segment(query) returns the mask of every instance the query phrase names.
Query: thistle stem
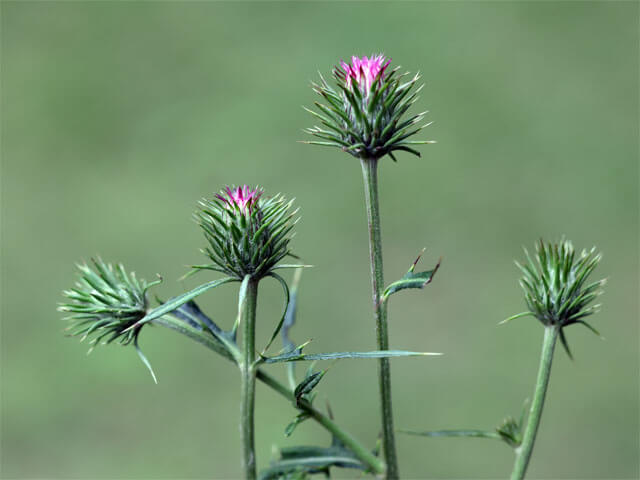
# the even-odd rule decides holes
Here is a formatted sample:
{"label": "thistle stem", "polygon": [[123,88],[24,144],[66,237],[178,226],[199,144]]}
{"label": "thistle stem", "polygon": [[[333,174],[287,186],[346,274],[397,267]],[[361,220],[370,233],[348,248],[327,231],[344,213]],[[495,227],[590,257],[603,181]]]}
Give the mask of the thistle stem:
{"label": "thistle stem", "polygon": [[[361,461],[377,474],[381,474],[385,472],[386,467],[384,462],[373,454],[370,450],[338,425],[330,418],[317,409],[309,402],[303,401],[300,405],[301,409],[310,414],[311,418],[333,435],[340,439],[355,455]],[[203,345],[216,353],[221,353],[218,345],[206,331],[196,329],[180,320],[167,315],[153,321],[153,323],[174,330]],[[256,372],[256,378],[290,402],[294,401],[294,392],[269,374],[258,368]],[[234,361],[234,357],[230,355],[224,355],[229,361]]]}
{"label": "thistle stem", "polygon": [[[386,302],[381,302],[381,296],[384,286],[380,218],[379,212],[377,170],[378,159],[374,158],[361,158],[369,233],[371,274],[372,280],[373,301],[376,324],[377,345],[379,350],[389,350],[388,333]],[[387,466],[386,479],[393,480],[399,478],[398,465],[395,441],[392,405],[390,363],[388,358],[380,358],[378,365],[379,386],[381,399],[381,410],[383,433],[383,448]]]}
{"label": "thistle stem", "polygon": [[245,480],[256,480],[256,465],[254,431],[255,387],[256,373],[255,350],[255,322],[258,287],[258,280],[246,276],[241,286],[239,306],[242,326],[242,360],[240,364],[241,376],[241,439],[243,451],[242,461]]}
{"label": "thistle stem", "polygon": [[554,351],[559,332],[559,327],[551,325],[545,327],[541,356],[534,394],[521,446],[516,451],[516,457],[513,470],[511,476],[511,480],[521,480],[524,478],[532,453],[536,437],[542,414],[546,394],[549,382]]}

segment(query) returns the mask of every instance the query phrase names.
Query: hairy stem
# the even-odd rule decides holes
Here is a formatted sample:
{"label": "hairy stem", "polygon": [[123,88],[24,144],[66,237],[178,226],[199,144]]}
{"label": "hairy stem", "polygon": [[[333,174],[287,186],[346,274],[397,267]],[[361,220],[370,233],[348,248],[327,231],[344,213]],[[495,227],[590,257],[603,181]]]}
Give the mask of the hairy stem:
{"label": "hairy stem", "polygon": [[521,446],[516,451],[516,457],[513,470],[511,476],[511,480],[522,480],[525,476],[526,471],[531,457],[541,417],[550,376],[554,351],[559,332],[559,328],[555,326],[546,326],[545,330],[538,373],[534,394]]}
{"label": "hairy stem", "polygon": [[255,356],[255,323],[258,286],[258,280],[246,276],[241,286],[239,306],[239,312],[241,316],[242,332],[242,360],[240,364],[241,376],[241,439],[243,451],[242,462],[245,480],[256,480],[256,466],[254,428],[255,394],[256,367]]}
{"label": "hairy stem", "polygon": [[[301,409],[310,414],[311,418],[333,435],[340,439],[356,456],[376,474],[383,474],[386,468],[385,463],[327,416],[304,400],[301,404]],[[222,352],[218,344],[209,333],[189,325],[179,319],[167,315],[153,321],[152,323],[168,328],[184,335],[218,353]],[[256,378],[290,402],[294,401],[294,392],[262,369],[256,369]],[[224,357],[234,362],[234,356],[226,353]]]}
{"label": "hairy stem", "polygon": [[[380,219],[379,210],[377,173],[378,159],[372,158],[361,159],[365,195],[367,216],[368,220],[373,300],[376,324],[377,345],[379,350],[389,350],[388,333],[386,302],[381,302],[381,296],[384,285]],[[397,455],[396,451],[392,405],[390,363],[388,358],[380,358],[378,365],[379,385],[381,400],[381,409],[383,433],[383,445],[387,468],[386,478],[392,480],[399,478]]]}

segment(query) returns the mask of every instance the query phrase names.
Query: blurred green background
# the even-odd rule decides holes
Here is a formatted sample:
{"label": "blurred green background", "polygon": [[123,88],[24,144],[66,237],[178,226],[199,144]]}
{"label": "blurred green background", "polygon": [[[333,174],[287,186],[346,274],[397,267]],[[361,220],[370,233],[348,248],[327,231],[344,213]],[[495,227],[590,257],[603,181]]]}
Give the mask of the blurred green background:
{"label": "blurred green background", "polygon": [[[445,258],[435,282],[425,290],[398,295],[391,303],[391,344],[396,348],[445,352],[442,358],[393,360],[396,426],[415,429],[492,428],[507,414],[517,414],[533,387],[543,329],[531,318],[498,328],[497,322],[524,309],[513,260],[540,238],[570,237],[578,248],[597,245],[605,255],[597,274],[609,278],[601,314],[592,319],[605,341],[576,326],[567,331],[576,361],[558,351],[547,405],[530,472],[531,478],[638,478],[638,13],[636,2],[452,2],[344,3],[14,2],[2,1],[2,477],[7,478],[236,478],[239,474],[238,375],[229,364],[199,346],[162,329],[148,329],[141,342],[160,379],[156,387],[133,350],[112,346],[85,355],[87,346],[65,337],[56,304],[75,280],[74,263],[100,253],[108,261],[121,261],[147,279],[161,272],[166,282],[156,291],[166,299],[212,277],[206,274],[178,283],[188,264],[201,262],[204,240],[191,218],[197,200],[230,183],[258,183],[296,198],[302,214],[293,248],[314,268],[303,273],[297,340],[314,339],[309,351],[366,350],[375,346],[369,291],[367,236],[358,161],[338,151],[300,144],[301,128],[315,123],[300,107],[316,100],[308,83],[353,53],[383,52],[410,71],[420,70],[427,85],[418,104],[435,122],[423,135],[439,143],[422,148],[423,159],[402,155],[398,164],[385,160],[380,171],[386,279],[399,278],[424,245],[424,267]],[[512,453],[503,443],[471,439],[425,439],[400,435],[399,448],[403,478],[505,478],[511,469]],[[319,405],[328,397],[339,422],[373,448],[379,428],[375,363],[355,360],[337,363],[320,387]],[[327,444],[328,435],[308,421],[288,440],[282,434],[295,411],[265,387],[258,387],[258,465],[267,466],[274,445]],[[266,282],[259,299],[261,336],[265,338],[278,317],[282,301],[278,285]],[[224,287],[200,299],[203,307],[227,326],[234,315],[235,287]],[[356,477],[352,472],[335,472],[338,477]]]}

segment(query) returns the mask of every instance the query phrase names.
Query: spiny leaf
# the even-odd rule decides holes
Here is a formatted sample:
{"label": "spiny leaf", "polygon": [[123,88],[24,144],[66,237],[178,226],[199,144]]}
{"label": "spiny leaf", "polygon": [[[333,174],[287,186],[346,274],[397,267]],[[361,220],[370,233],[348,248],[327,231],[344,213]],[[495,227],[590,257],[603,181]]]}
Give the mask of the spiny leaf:
{"label": "spiny leaf", "polygon": [[422,254],[422,252],[411,266],[406,274],[400,279],[390,284],[384,291],[380,302],[385,302],[392,294],[405,289],[421,289],[431,282],[441,263],[441,259],[432,270],[415,273],[414,270]]}

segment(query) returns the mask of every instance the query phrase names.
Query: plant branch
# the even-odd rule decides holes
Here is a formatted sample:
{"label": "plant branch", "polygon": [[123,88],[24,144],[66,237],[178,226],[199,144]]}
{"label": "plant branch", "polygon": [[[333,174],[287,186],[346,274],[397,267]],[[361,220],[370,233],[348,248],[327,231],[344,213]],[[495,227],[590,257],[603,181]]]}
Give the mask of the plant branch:
{"label": "plant branch", "polygon": [[[303,399],[298,407],[309,414],[312,419],[337,438],[341,440],[343,444],[353,452],[357,458],[371,469],[375,474],[383,474],[386,469],[385,463],[350,434],[343,429],[327,416]],[[230,361],[235,361],[236,355],[226,352],[222,354],[218,342],[207,332],[193,327],[178,319],[166,315],[153,321],[153,323],[178,332],[214,351]],[[295,400],[292,389],[288,388],[263,370],[258,368],[256,372],[256,378],[276,392],[291,403]]]}

